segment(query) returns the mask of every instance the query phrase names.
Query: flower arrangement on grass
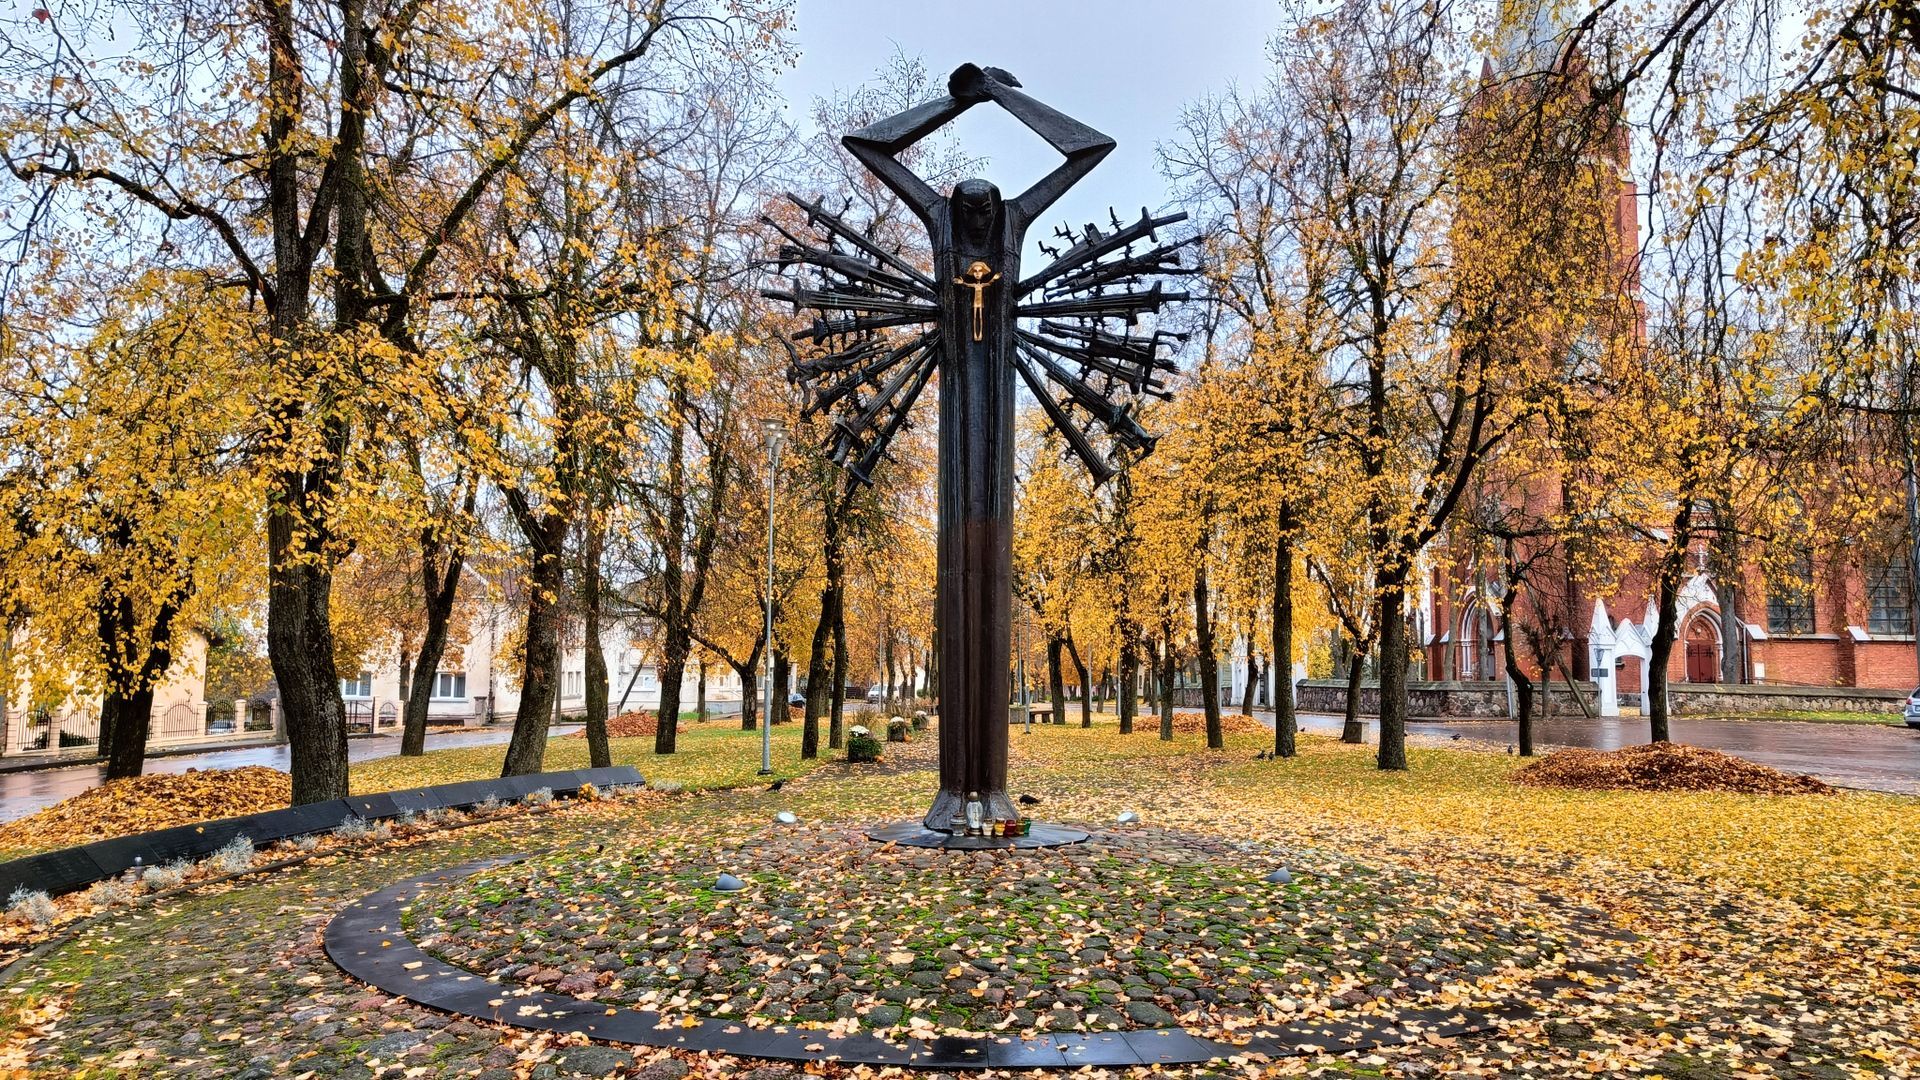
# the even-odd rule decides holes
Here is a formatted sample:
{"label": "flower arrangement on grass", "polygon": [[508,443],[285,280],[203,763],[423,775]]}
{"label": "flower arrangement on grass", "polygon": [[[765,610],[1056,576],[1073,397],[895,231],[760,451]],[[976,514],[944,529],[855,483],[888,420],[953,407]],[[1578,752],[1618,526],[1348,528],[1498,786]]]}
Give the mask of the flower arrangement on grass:
{"label": "flower arrangement on grass", "polygon": [[847,762],[852,763],[873,763],[881,760],[882,752],[882,744],[866,727],[856,725],[850,729],[847,744]]}

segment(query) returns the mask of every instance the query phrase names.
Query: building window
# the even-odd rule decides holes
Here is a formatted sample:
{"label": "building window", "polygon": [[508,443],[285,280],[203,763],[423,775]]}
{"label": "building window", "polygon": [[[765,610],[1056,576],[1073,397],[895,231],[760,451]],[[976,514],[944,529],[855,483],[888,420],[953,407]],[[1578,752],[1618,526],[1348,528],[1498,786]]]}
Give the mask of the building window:
{"label": "building window", "polygon": [[564,676],[564,684],[563,695],[567,697],[579,697],[582,692],[582,672],[566,672]]}
{"label": "building window", "polygon": [[1877,635],[1910,635],[1914,633],[1913,613],[1908,568],[1903,559],[1889,561],[1869,568],[1867,584],[1869,607],[1868,632]]}
{"label": "building window", "polygon": [[1815,632],[1813,571],[1810,554],[1802,553],[1793,566],[1789,578],[1773,585],[1768,589],[1767,606],[1768,631],[1775,634],[1810,634]]}
{"label": "building window", "polygon": [[436,675],[433,697],[441,699],[464,699],[466,695],[466,677],[464,672],[441,672]]}
{"label": "building window", "polygon": [[372,676],[370,672],[362,671],[357,677],[340,680],[342,698],[353,699],[368,699],[372,697]]}

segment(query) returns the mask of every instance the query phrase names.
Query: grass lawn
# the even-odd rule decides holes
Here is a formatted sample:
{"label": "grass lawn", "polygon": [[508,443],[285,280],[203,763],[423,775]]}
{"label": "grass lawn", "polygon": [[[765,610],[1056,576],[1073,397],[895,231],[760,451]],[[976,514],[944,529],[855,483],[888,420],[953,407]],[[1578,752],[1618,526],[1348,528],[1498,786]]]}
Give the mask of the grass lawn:
{"label": "grass lawn", "polygon": [[1865,725],[1900,726],[1904,723],[1902,713],[1897,709],[1886,712],[1823,710],[1778,710],[1759,712],[1702,715],[1683,714],[1675,718],[1749,721],[1784,721]]}
{"label": "grass lawn", "polygon": [[[758,731],[743,731],[736,719],[683,724],[674,755],[655,755],[653,736],[610,739],[611,763],[634,766],[648,782],[677,783],[690,792],[769,782],[759,776],[761,736]],[[434,750],[418,758],[385,757],[353,764],[349,782],[355,794],[497,777],[505,751],[504,744]],[[773,778],[790,778],[804,775],[838,752],[826,749],[823,729],[820,759],[808,762],[800,759],[801,724],[781,724],[773,726]],[[549,739],[543,768],[548,772],[589,767],[587,739],[568,735]]]}
{"label": "grass lawn", "polygon": [[[5,826],[0,844],[0,862],[125,834],[276,808],[286,799],[284,779],[277,791],[249,781],[239,793],[228,787],[220,795],[171,800],[163,807],[146,800],[136,805],[119,796],[109,805],[68,802]],[[700,791],[768,783],[759,775],[760,733],[742,731],[737,719],[683,724],[675,754],[655,755],[653,736],[610,739],[612,764],[634,766],[647,781]],[[349,779],[352,793],[360,794],[498,777],[505,752],[505,743],[434,750],[415,758],[392,756],[351,764]],[[822,732],[821,759],[800,760],[801,725],[787,724],[774,727],[773,778],[788,779],[804,775],[844,752],[827,749]],[[560,736],[549,739],[543,769],[558,771],[589,767],[588,748],[584,737]],[[100,788],[78,798],[105,799]]]}

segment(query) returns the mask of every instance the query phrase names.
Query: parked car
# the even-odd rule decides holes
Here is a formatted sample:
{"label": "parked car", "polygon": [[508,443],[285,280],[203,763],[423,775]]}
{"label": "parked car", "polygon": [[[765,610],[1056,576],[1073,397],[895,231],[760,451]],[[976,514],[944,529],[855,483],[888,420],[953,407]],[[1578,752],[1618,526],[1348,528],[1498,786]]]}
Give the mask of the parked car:
{"label": "parked car", "polygon": [[1909,696],[1906,702],[1904,713],[1905,724],[1911,728],[1920,729],[1920,688],[1916,688]]}
{"label": "parked car", "polygon": [[788,703],[790,707],[804,707],[806,704],[806,698],[804,694],[796,691],[789,694]]}
{"label": "parked car", "polygon": [[885,700],[886,692],[885,687],[877,685],[869,688],[866,694],[866,699],[869,704],[877,704],[881,703]]}

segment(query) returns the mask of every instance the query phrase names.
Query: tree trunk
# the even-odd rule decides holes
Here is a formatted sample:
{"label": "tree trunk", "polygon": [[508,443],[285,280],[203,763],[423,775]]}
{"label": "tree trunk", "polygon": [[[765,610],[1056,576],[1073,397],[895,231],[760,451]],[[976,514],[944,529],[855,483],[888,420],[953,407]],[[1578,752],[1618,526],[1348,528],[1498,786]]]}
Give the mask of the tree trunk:
{"label": "tree trunk", "polygon": [[1047,642],[1047,652],[1050,704],[1049,723],[1063,724],[1066,708],[1066,695],[1061,656],[1064,646],[1064,638],[1057,632],[1049,635]]}
{"label": "tree trunk", "polygon": [[[149,682],[129,693],[122,701],[116,740],[107,759],[104,779],[109,780],[136,777],[142,774],[155,693],[154,683]],[[168,650],[155,650],[161,656],[170,658]]]}
{"label": "tree trunk", "polygon": [[1082,729],[1090,729],[1092,725],[1092,688],[1089,671],[1078,652],[1070,632],[1065,637],[1065,646],[1077,672],[1080,683],[1081,725]]}
{"label": "tree trunk", "polygon": [[546,513],[537,518],[516,510],[533,549],[526,601],[527,610],[520,700],[503,767],[503,777],[541,772],[551,722],[559,703],[560,635],[564,618],[563,604],[564,572],[561,549],[566,530],[564,521],[558,514]]}
{"label": "tree trunk", "polygon": [[1192,590],[1195,619],[1196,645],[1205,720],[1207,747],[1220,750],[1224,745],[1220,706],[1218,668],[1212,623],[1209,613],[1209,590],[1206,564],[1203,558],[1196,567]]}
{"label": "tree trunk", "polygon": [[929,647],[926,675],[923,696],[927,697],[937,709],[938,705],[940,672],[940,658],[937,633]]}
{"label": "tree trunk", "polygon": [[1247,654],[1246,675],[1240,710],[1243,715],[1252,716],[1255,708],[1255,689],[1259,680],[1260,667],[1258,658],[1249,647]]}
{"label": "tree trunk", "polygon": [[624,686],[622,696],[617,704],[610,706],[610,711],[616,716],[624,713],[632,692],[646,665],[644,653],[636,662],[632,673]]}
{"label": "tree trunk", "polygon": [[897,697],[898,676],[895,657],[895,641],[890,628],[883,635],[883,659],[886,707],[890,712],[895,710]]}
{"label": "tree trunk", "polygon": [[1377,763],[1381,770],[1397,771],[1406,769],[1406,724],[1408,711],[1406,627],[1403,613],[1404,585],[1391,580],[1380,595],[1378,620],[1379,720],[1380,730]]}
{"label": "tree trunk", "polygon": [[[678,376],[669,382],[669,403],[677,416],[672,426],[667,461],[667,507],[663,518],[662,572],[659,578],[658,620],[662,638],[661,703],[656,727],[655,754],[666,755],[676,752],[681,686],[692,650],[694,625],[703,603],[733,467],[731,458],[712,447],[726,438],[731,428],[730,413],[724,412],[717,418],[717,429],[704,437],[710,442],[706,460],[706,497],[697,514],[688,509],[692,494],[686,481],[686,423],[679,418],[693,413],[686,380]],[[691,528],[691,545],[686,541]]]}
{"label": "tree trunk", "polygon": [[296,554],[292,524],[281,511],[269,514],[269,552],[268,645],[288,742],[293,806],[345,797],[349,793],[345,712],[335,665],[330,612],[331,572],[319,563]]}
{"label": "tree trunk", "polygon": [[1297,751],[1297,721],[1293,672],[1293,514],[1290,503],[1283,501],[1279,514],[1279,530],[1274,569],[1274,589],[1271,612],[1271,658],[1269,662],[1275,733],[1274,753],[1281,758],[1291,758]]}
{"label": "tree trunk", "polygon": [[772,663],[773,701],[774,705],[772,714],[768,719],[769,723],[780,724],[790,722],[791,672],[790,660],[785,649],[776,647]]}
{"label": "tree trunk", "polygon": [[1174,737],[1174,684],[1177,674],[1177,653],[1169,644],[1164,646],[1160,658],[1160,675],[1159,698],[1160,724],[1159,738],[1163,741],[1172,741]]}
{"label": "tree trunk", "polygon": [[608,728],[610,684],[601,637],[601,608],[597,571],[588,574],[590,583],[584,599],[584,649],[585,735],[588,746],[590,768],[607,768],[612,766]]}
{"label": "tree trunk", "polygon": [[[1533,756],[1533,688],[1531,680],[1519,663],[1516,641],[1516,632],[1509,602],[1502,609],[1504,668],[1515,689],[1516,715],[1518,747],[1519,756],[1528,757]],[[1510,585],[1507,596],[1513,596]],[[1550,697],[1551,691],[1550,684],[1547,691]]]}
{"label": "tree trunk", "polygon": [[[1715,567],[1713,592],[1720,611],[1722,647],[1720,661],[1721,681],[1729,686],[1746,683],[1745,644],[1741,612],[1743,591],[1738,577],[1743,553],[1739,535],[1731,526],[1717,529],[1712,539]],[[1731,513],[1716,502],[1717,521],[1725,522]]]}
{"label": "tree trunk", "polygon": [[760,696],[758,684],[758,671],[765,644],[764,638],[760,638],[744,662],[735,662],[731,657],[727,658],[740,680],[742,688],[741,699],[741,730],[750,731],[756,730]]}
{"label": "tree trunk", "polygon": [[1117,706],[1120,733],[1126,736],[1133,733],[1137,705],[1136,694],[1139,664],[1136,644],[1126,636],[1124,629],[1119,659],[1119,680]]}
{"label": "tree trunk", "polygon": [[1682,547],[1677,556],[1665,559],[1658,583],[1657,598],[1659,623],[1649,643],[1650,656],[1647,662],[1647,700],[1644,704],[1649,718],[1651,741],[1658,743],[1670,741],[1668,683],[1668,666],[1678,631],[1677,610],[1681,571],[1669,569],[1672,564],[1684,568],[1685,551]]}
{"label": "tree trunk", "polygon": [[1364,725],[1361,719],[1361,700],[1365,655],[1357,649],[1350,649],[1348,653],[1347,690],[1341,739],[1342,744],[1361,745],[1364,741]]}
{"label": "tree trunk", "polygon": [[139,775],[144,763],[144,745],[138,762],[129,773],[124,764],[117,771],[112,764],[127,753],[121,746],[133,733],[132,712],[128,699],[135,685],[127,653],[132,648],[133,602],[112,585],[103,583],[96,601],[96,630],[100,664],[105,674],[97,746],[101,756],[108,762],[108,780]]}
{"label": "tree trunk", "polygon": [[[398,650],[398,668],[397,672],[398,694],[402,711],[401,720],[403,751],[405,740],[405,710],[411,699],[411,683],[414,665],[410,664],[407,645],[403,637]],[[422,734],[424,741],[424,724]]]}
{"label": "tree trunk", "polygon": [[741,726],[744,731],[757,731],[757,720],[760,698],[757,665],[749,664],[744,666],[735,666],[736,673],[740,679],[742,687],[741,718]]}
{"label": "tree trunk", "polygon": [[707,691],[708,687],[707,664],[704,656],[697,660],[696,665],[697,688],[696,707],[696,723],[705,723],[708,718]]}
{"label": "tree trunk", "polygon": [[658,756],[675,753],[677,749],[677,730],[681,704],[681,690],[691,649],[690,638],[683,623],[677,628],[665,626],[662,638],[662,658],[660,668],[660,700],[656,723],[655,752]]}
{"label": "tree trunk", "polygon": [[830,699],[829,748],[837,750],[844,748],[844,714],[845,696],[848,672],[848,654],[844,618],[844,584],[836,599],[833,630],[833,676]]}
{"label": "tree trunk", "polygon": [[819,757],[819,723],[829,706],[830,692],[828,681],[830,677],[833,589],[830,584],[822,593],[821,614],[814,631],[807,668],[801,751],[801,758],[810,760]]}
{"label": "tree trunk", "polygon": [[1142,643],[1146,659],[1141,687],[1143,706],[1150,711],[1157,711],[1158,703],[1157,682],[1159,670],[1159,648],[1157,643],[1149,640]]}
{"label": "tree trunk", "polygon": [[[464,562],[464,550],[459,544],[444,544],[431,526],[421,532],[421,574],[422,594],[425,600],[425,625],[420,650],[415,660],[411,682],[402,689],[405,707],[400,755],[418,756],[424,753],[425,734],[434,682],[443,657]],[[474,509],[475,498],[470,489],[464,508],[470,513]],[[445,559],[444,566],[439,563],[443,552]]]}
{"label": "tree trunk", "polygon": [[138,777],[143,771],[156,686],[172,663],[171,635],[174,622],[185,597],[177,592],[160,603],[145,639],[149,643],[136,666],[129,655],[140,638],[133,600],[115,590],[112,601],[102,605],[100,626],[103,654],[109,657],[107,687],[102,704],[100,749],[106,759],[105,780]]}
{"label": "tree trunk", "polygon": [[829,507],[824,520],[825,530],[823,548],[826,581],[822,591],[820,611],[812,637],[808,659],[801,755],[803,759],[817,759],[819,751],[819,723],[832,707],[833,692],[830,684],[831,652],[836,612],[841,596],[842,566],[840,519],[835,507]]}

